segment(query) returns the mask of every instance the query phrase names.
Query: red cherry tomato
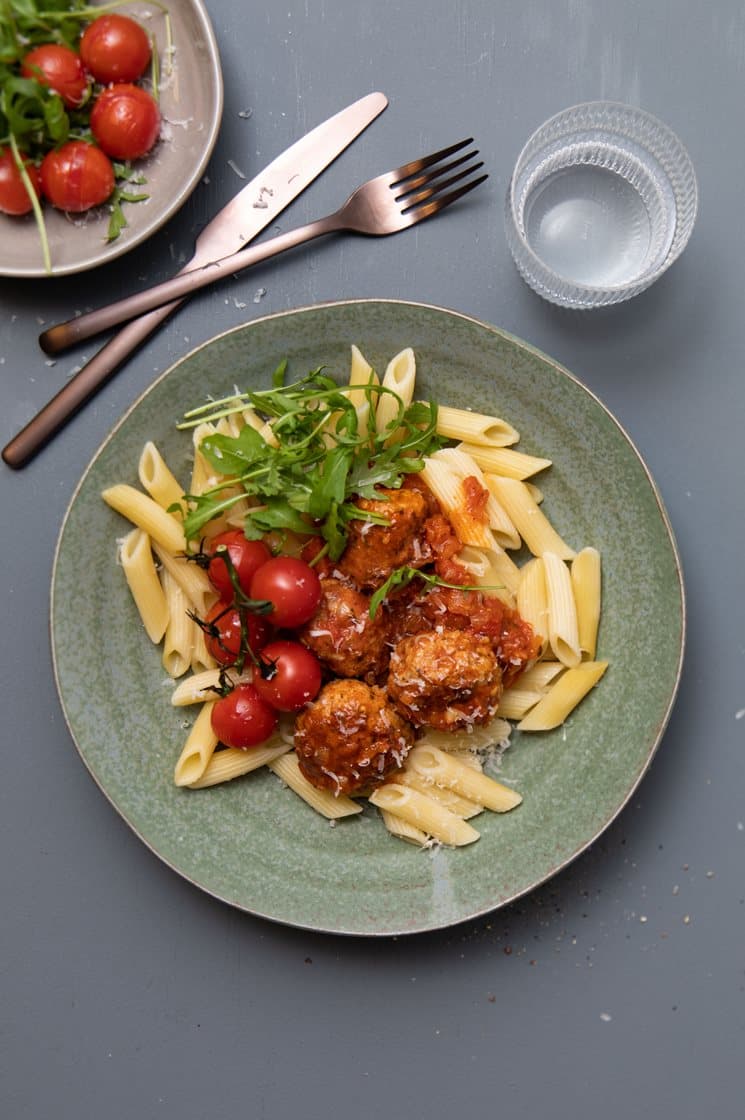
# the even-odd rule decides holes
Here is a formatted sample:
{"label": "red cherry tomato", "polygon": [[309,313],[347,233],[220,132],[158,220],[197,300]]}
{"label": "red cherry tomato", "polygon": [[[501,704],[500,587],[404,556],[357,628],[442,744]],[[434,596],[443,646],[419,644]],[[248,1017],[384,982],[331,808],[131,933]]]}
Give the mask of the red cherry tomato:
{"label": "red cherry tomato", "polygon": [[270,705],[280,711],[289,712],[300,710],[305,704],[314,699],[320,690],[322,678],[320,663],[315,655],[300,643],[289,640],[276,640],[264,647],[259,656],[260,666],[253,669],[253,683],[258,694]]}
{"label": "red cherry tomato", "polygon": [[20,74],[26,78],[34,78],[42,85],[49,88],[58,94],[68,108],[77,108],[83,103],[88,84],[87,76],[80,56],[69,47],[58,44],[45,44],[32,49],[23,60]]}
{"label": "red cherry tomato", "polygon": [[224,603],[231,602],[234,596],[234,589],[225,560],[216,555],[221,548],[227,549],[227,554],[233,565],[241,589],[249,596],[252,577],[257,570],[271,558],[271,552],[262,540],[247,540],[240,530],[229,530],[215,536],[206,548],[208,555],[214,556],[207,570],[210,581]]}
{"label": "red cherry tomato", "polygon": [[131,82],[140,77],[151,60],[151,44],[146,32],[140,24],[127,16],[116,14],[104,14],[90,23],[83,33],[80,44],[80,54],[84,65],[95,80],[103,84],[114,82]]}
{"label": "red cherry tomato", "polygon": [[[11,149],[0,149],[0,211],[12,215],[23,215],[32,210],[32,203],[17,167]],[[23,158],[24,165],[37,196],[40,194],[40,177],[37,169],[28,159]]]}
{"label": "red cherry tomato", "polygon": [[288,556],[279,556],[271,559],[256,572],[251,582],[250,598],[272,601],[273,609],[266,617],[275,625],[283,628],[294,628],[310,620],[317,610],[321,597],[321,585],[317,574],[304,560]]}
{"label": "red cherry tomato", "polygon": [[219,740],[226,746],[243,749],[259,745],[269,738],[277,725],[278,719],[276,711],[263,700],[251,683],[243,683],[236,686],[228,695],[217,700],[212,710],[211,719],[212,727]]}
{"label": "red cherry tomato", "polygon": [[[204,636],[208,651],[220,665],[231,665],[237,660],[241,651],[241,620],[239,611],[220,602],[214,605],[207,614],[205,621],[208,627],[214,626],[217,632],[214,636],[207,631]],[[246,613],[246,622],[248,645],[254,653],[259,652],[267,643],[271,635],[271,625],[264,617]]]}
{"label": "red cherry tomato", "polygon": [[160,112],[154,99],[146,90],[133,84],[121,83],[105,89],[96,100],[91,111],[90,126],[94,137],[103,151],[109,156],[119,159],[138,159],[149,152],[158,138],[161,122]]}
{"label": "red cherry tomato", "polygon": [[69,212],[81,212],[103,203],[112,193],[115,183],[114,171],[110,160],[100,149],[83,141],[69,141],[61,147],[48,153],[41,163],[41,183],[44,196],[57,208]]}

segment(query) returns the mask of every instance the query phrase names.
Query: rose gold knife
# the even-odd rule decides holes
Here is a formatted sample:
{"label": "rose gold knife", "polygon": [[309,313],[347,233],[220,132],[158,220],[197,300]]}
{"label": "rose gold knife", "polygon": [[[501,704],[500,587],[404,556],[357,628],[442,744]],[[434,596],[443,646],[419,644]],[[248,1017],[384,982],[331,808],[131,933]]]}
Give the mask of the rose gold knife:
{"label": "rose gold knife", "polygon": [[[360,99],[312,130],[280,155],[252,180],[210,221],[197,238],[194,255],[180,272],[192,270],[240,250],[260,232],[324,170],[388,106],[387,98],[381,92],[374,92]],[[183,300],[176,301],[141,316],[120,330],[2,450],[2,459],[16,470],[24,466],[110,378],[128,356]]]}

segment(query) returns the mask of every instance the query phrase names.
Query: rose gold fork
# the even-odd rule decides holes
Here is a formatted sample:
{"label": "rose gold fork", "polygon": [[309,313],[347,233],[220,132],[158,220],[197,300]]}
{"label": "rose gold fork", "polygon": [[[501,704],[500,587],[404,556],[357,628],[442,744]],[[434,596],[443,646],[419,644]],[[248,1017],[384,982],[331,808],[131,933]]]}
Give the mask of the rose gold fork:
{"label": "rose gold fork", "polygon": [[407,228],[438,213],[483,182],[489,175],[471,176],[483,166],[483,162],[471,162],[479,153],[474,149],[451,159],[474,141],[470,138],[435,153],[415,160],[366,182],[356,189],[339,210],[325,217],[197,269],[183,273],[163,283],[46,330],[38,340],[47,354],[55,354],[73,344],[195,291],[305,242],[333,232],[352,232],[373,236],[388,235]]}

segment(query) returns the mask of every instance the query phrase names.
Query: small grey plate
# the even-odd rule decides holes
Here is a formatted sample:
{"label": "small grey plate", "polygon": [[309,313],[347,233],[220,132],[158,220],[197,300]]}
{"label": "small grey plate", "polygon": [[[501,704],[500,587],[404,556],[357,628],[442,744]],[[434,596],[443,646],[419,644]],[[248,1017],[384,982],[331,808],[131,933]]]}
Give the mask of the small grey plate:
{"label": "small grey plate", "polygon": [[148,31],[155,34],[161,57],[161,87],[160,106],[163,119],[162,137],[149,156],[133,165],[146,176],[147,183],[139,189],[149,193],[149,200],[124,206],[128,225],[115,241],[106,242],[110,210],[105,205],[83,215],[65,215],[47,204],[43,207],[52,264],[52,274],[45,272],[38,230],[32,214],[19,218],[0,214],[0,275],[33,278],[56,277],[84,271],[118,258],[148,238],[179,210],[199,182],[214,147],[219,131],[223,106],[223,84],[218,49],[210,21],[202,0],[173,0],[168,4],[174,48],[174,67],[172,75],[165,74],[165,35],[162,15],[152,6],[134,3],[126,12],[141,21]]}
{"label": "small grey plate", "polygon": [[[334,303],[268,316],[223,334],[192,352],[161,377],[120,422],[83,475],[63,522],[53,574],[51,626],[55,674],[65,715],[83,761],[104,793],[136,833],[167,865],[212,895],[250,913],[299,927],[358,935],[402,934],[444,927],[499,908],[548,879],[591,844],[621,810],[643,777],[663,733],[676,692],[684,646],[684,592],[676,544],[660,496],[638,452],[605,406],[567,371],[527,344],[471,317],[429,306],[380,299]],[[561,729],[541,734],[515,733],[502,762],[502,776],[524,795],[521,807],[503,816],[484,814],[476,821],[482,838],[466,849],[422,851],[389,837],[374,809],[331,827],[265,770],[203,792],[175,788],[172,772],[194,712],[172,708],[159,651],[146,638],[116,559],[116,542],[128,525],[100,499],[101,490],[119,481],[137,485],[137,462],[145,440],[153,439],[183,484],[188,481],[191,440],[174,427],[186,409],[241,387],[267,388],[277,363],[286,356],[292,378],[323,364],[341,379],[348,375],[351,344],[355,342],[379,371],[404,346],[413,346],[417,361],[417,395],[502,416],[520,431],[522,451],[550,458],[554,465],[539,478],[547,513],[574,548],[594,544],[602,554],[604,603],[598,655],[611,663],[603,679]]]}

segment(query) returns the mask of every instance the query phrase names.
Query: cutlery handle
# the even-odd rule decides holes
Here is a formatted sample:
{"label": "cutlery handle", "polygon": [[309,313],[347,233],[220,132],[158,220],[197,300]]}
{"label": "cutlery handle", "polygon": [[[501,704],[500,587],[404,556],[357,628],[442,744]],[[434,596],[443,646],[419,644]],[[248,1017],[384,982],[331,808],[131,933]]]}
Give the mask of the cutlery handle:
{"label": "cutlery handle", "polygon": [[287,232],[251,248],[245,248],[234,254],[196,269],[183,272],[169,280],[96,310],[50,328],[41,334],[39,341],[42,348],[47,354],[54,354],[74,344],[171,301],[182,298],[201,288],[323,234],[342,228],[335,214]]}
{"label": "cutlery handle", "polygon": [[180,301],[175,301],[135,320],[121,330],[89,361],[61,389],[3,449],[2,457],[6,464],[15,469],[25,466],[45,445],[110,378],[121,364],[150,333],[178,306]]}

